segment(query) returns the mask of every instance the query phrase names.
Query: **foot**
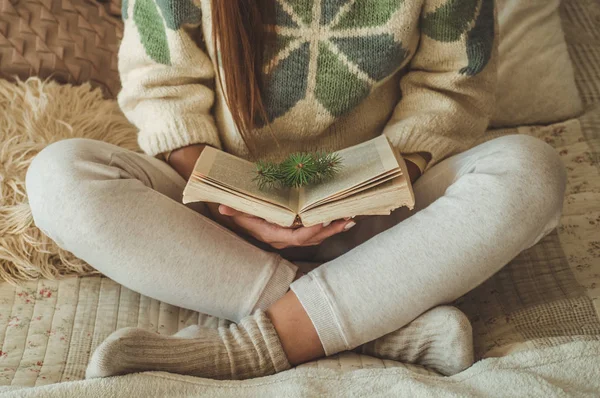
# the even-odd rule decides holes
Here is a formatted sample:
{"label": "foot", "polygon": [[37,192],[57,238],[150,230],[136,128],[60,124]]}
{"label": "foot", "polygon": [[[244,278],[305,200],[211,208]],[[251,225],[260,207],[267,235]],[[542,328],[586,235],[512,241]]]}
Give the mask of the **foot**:
{"label": "foot", "polygon": [[242,319],[240,323],[214,329],[192,326],[173,336],[162,336],[149,331],[137,328],[127,328],[119,330],[110,335],[94,352],[86,372],[86,378],[105,377],[145,371],[162,371],[215,379],[244,379],[270,375],[290,368],[276,332],[265,312],[258,310],[255,314]]}
{"label": "foot", "polygon": [[375,340],[358,347],[355,351],[375,357],[422,365],[448,376],[461,372],[472,365],[474,361],[474,357],[471,325],[466,315],[456,308],[448,306],[440,306],[426,312],[404,327]]}

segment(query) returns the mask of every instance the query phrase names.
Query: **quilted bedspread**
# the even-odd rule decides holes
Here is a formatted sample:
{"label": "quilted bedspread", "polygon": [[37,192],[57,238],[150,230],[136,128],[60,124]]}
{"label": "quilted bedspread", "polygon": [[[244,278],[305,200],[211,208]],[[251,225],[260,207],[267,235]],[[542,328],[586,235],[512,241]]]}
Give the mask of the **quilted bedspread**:
{"label": "quilted bedspread", "polygon": [[[567,39],[576,72],[576,81],[586,108],[585,114],[578,118],[549,126],[535,126],[492,132],[498,134],[509,132],[533,135],[545,140],[557,149],[565,164],[569,175],[563,215],[559,228],[532,248],[522,253],[495,276],[454,303],[469,316],[473,325],[477,358],[504,357],[509,354],[524,355],[523,351],[550,349],[569,343],[600,339],[600,28],[597,22],[600,18],[600,4],[594,0],[582,0],[565,4],[562,11]],[[6,283],[0,284],[0,385],[37,386],[82,379],[89,355],[104,338],[116,329],[129,326],[139,326],[164,334],[172,334],[193,323],[214,327],[227,321],[171,306],[138,294],[106,278],[96,276],[83,278],[71,277],[58,281],[42,280],[29,282],[17,287]],[[340,371],[382,368],[405,368],[424,378],[438,376],[426,369],[349,353],[343,353],[336,356],[305,364],[298,368],[327,368]]]}
{"label": "quilted bedspread", "polygon": [[[493,357],[533,348],[547,347],[578,340],[600,340],[599,300],[600,296],[600,246],[598,230],[600,223],[600,175],[594,153],[581,130],[581,120],[573,120],[547,127],[519,128],[520,133],[536,135],[552,143],[564,158],[569,174],[569,184],[561,226],[537,245],[521,254],[496,275],[456,303],[470,318],[473,324],[477,358]],[[226,324],[224,320],[169,305],[136,293],[104,277],[95,276],[82,278],[72,277],[57,281],[43,280],[27,282],[19,287],[0,283],[0,385],[35,386],[82,379],[91,352],[111,332],[122,327],[137,326],[169,335],[191,324],[198,324],[210,327]],[[300,366],[335,369],[345,371],[374,368],[407,367],[417,373],[435,375],[426,369],[347,352]]]}

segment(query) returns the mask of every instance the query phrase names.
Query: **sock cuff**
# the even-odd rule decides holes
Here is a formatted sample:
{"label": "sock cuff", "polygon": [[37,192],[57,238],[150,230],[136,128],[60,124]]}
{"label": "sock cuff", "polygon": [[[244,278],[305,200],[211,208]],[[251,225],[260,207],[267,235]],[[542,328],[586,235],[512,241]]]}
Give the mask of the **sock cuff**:
{"label": "sock cuff", "polygon": [[291,368],[291,366],[284,351],[277,333],[271,321],[264,311],[258,309],[252,316],[252,318],[255,322],[261,334],[276,372],[280,372]]}

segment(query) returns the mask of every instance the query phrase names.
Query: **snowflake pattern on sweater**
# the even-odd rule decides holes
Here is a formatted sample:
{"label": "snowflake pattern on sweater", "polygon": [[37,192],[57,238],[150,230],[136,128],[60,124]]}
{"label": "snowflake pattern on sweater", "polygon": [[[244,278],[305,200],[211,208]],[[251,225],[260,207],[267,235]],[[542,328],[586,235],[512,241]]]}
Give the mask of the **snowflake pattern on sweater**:
{"label": "snowflake pattern on sweater", "polygon": [[[263,91],[269,122],[285,114],[301,100],[307,97],[318,102],[334,117],[339,117],[360,103],[377,83],[393,74],[402,66],[409,53],[395,37],[392,15],[400,10],[405,0],[274,0],[274,20],[268,21],[267,31],[274,36],[272,41],[275,45],[266,49],[267,63]],[[475,35],[470,40],[476,42],[467,46],[470,63],[460,72],[472,75],[479,73],[492,55],[493,25],[485,22],[493,17],[493,0],[470,0],[449,0],[446,4],[423,18],[424,31],[431,38],[442,41],[458,41],[464,33],[472,29],[476,34],[479,26],[492,27],[485,36]],[[134,9],[134,19],[139,29],[142,42],[149,56],[157,62],[170,64],[170,56],[165,29],[177,30],[185,24],[199,24],[201,19],[200,9],[190,0],[137,0]],[[125,0],[123,16],[127,18],[127,2]]]}
{"label": "snowflake pattern on sweater", "polygon": [[[266,0],[265,22],[266,42],[261,84],[267,115],[254,132],[252,141],[259,158],[275,159],[292,151],[335,150],[363,142],[383,132],[402,153],[431,152],[433,164],[450,155],[466,149],[484,131],[493,106],[497,55],[494,0]],[[219,147],[235,155],[247,158],[251,155],[234,124],[220,82],[214,79],[221,60],[213,45],[210,18],[212,0],[124,0],[125,35],[119,58],[123,87],[119,97],[122,110],[140,129],[139,143],[146,153],[155,154],[193,143],[202,143]],[[270,132],[277,136],[278,146],[274,145]]]}
{"label": "snowflake pattern on sweater", "polygon": [[[201,10],[190,0],[139,0],[134,3],[133,17],[140,33],[140,39],[149,57],[159,63],[168,65],[171,61],[171,58],[167,35],[165,29],[177,30],[186,24],[199,24],[201,20]],[[124,20],[129,19],[129,0],[123,0],[122,5],[122,15]]]}
{"label": "snowflake pattern on sweater", "polygon": [[[368,0],[342,1],[280,0],[276,3],[275,24],[267,27],[270,32],[277,32],[276,46],[268,52],[265,86],[263,91],[270,121],[282,116],[299,101],[307,97],[318,102],[334,117],[339,117],[357,105],[367,96],[374,85],[389,76],[399,68],[408,55],[401,42],[395,39],[392,26],[388,26],[392,15],[399,10],[404,0]],[[285,88],[286,82],[296,82],[291,86]]]}

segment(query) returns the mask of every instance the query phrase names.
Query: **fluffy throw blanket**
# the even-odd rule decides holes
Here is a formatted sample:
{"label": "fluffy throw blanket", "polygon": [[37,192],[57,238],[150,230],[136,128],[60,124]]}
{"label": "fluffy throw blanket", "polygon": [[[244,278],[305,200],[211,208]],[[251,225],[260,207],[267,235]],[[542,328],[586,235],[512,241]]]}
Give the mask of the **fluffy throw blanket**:
{"label": "fluffy throw blanket", "polygon": [[131,149],[137,149],[136,130],[121,113],[115,101],[103,100],[101,90],[94,90],[87,84],[77,87],[42,81],[36,78],[14,84],[0,79],[0,279],[14,283],[18,281],[35,279],[41,277],[52,279],[65,274],[89,274],[94,272],[91,267],[71,254],[59,248],[34,225],[25,191],[25,175],[32,158],[47,145],[53,142],[74,137],[83,137],[105,141]]}
{"label": "fluffy throw blanket", "polygon": [[0,393],[4,397],[34,398],[57,397],[61,398],[82,397],[146,397],[150,396],[191,397],[322,397],[431,397],[597,397],[600,390],[600,380],[597,373],[600,368],[600,342],[576,342],[559,346],[516,353],[502,358],[494,358],[481,361],[465,371],[451,377],[428,376],[415,373],[403,368],[369,369],[344,372],[320,368],[297,369],[284,372],[277,375],[244,381],[218,381],[165,373],[141,373],[104,379],[97,379],[56,384],[31,388],[13,387],[0,387]]}

